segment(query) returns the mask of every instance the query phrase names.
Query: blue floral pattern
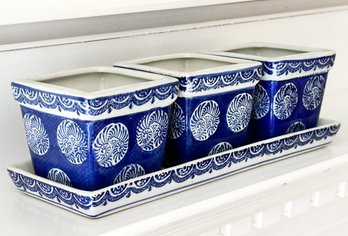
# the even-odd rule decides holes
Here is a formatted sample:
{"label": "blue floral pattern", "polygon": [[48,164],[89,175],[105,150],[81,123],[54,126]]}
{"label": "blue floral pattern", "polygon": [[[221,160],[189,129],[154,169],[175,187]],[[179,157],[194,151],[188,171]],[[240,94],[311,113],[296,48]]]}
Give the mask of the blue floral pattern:
{"label": "blue floral pattern", "polygon": [[274,106],[273,108],[274,114],[278,119],[283,120],[284,120],[290,117],[296,106],[298,101],[298,94],[297,87],[292,83],[287,83],[280,88],[275,95],[274,100]]}
{"label": "blue floral pattern", "polygon": [[27,143],[31,151],[36,154],[41,156],[46,154],[48,152],[50,145],[50,141],[45,128],[41,119],[35,115],[29,114],[28,113],[24,115],[23,120]]}
{"label": "blue floral pattern", "polygon": [[47,178],[58,183],[60,183],[68,186],[72,186],[70,178],[67,176],[65,172],[57,168],[51,168],[48,173]]}
{"label": "blue floral pattern", "polygon": [[219,119],[220,112],[218,104],[214,101],[212,100],[208,100],[210,101],[205,101],[199,104],[195,109],[190,119],[190,127],[193,137],[198,141],[202,141],[206,140],[212,135],[216,132],[217,129],[220,122],[220,117]]}
{"label": "blue floral pattern", "polygon": [[120,183],[124,181],[131,180],[129,179],[135,178],[141,176],[145,174],[145,170],[144,169],[141,165],[137,164],[132,164],[125,166],[117,175],[114,180],[114,184]]}
{"label": "blue floral pattern", "polygon": [[255,88],[253,100],[253,105],[252,118],[255,119],[260,119],[264,117],[269,111],[270,107],[270,99],[267,92],[262,85],[258,84],[257,84]]}
{"label": "blue floral pattern", "polygon": [[57,139],[58,145],[61,151],[66,157],[68,161],[74,164],[82,164],[86,160],[88,148],[87,143],[87,139],[84,132],[74,121],[70,120],[63,120],[57,128]]}
{"label": "blue floral pattern", "polygon": [[92,145],[93,152],[95,153],[97,164],[103,167],[109,167],[114,166],[120,162],[125,156],[128,150],[129,140],[129,135],[127,127],[121,123],[111,123],[103,128],[98,134],[95,138]]}
{"label": "blue floral pattern", "polygon": [[219,143],[213,147],[210,151],[208,155],[210,156],[211,155],[217,154],[225,151],[230,150],[233,148],[231,144],[227,142],[222,142],[220,143]]}
{"label": "blue floral pattern", "polygon": [[176,139],[180,137],[186,129],[186,122],[183,110],[182,109],[176,102],[174,102],[171,108],[170,122],[169,129],[169,138],[174,139]]}
{"label": "blue floral pattern", "polygon": [[319,75],[318,76],[314,76],[309,79],[305,85],[303,92],[302,102],[303,102],[304,107],[308,110],[313,110],[317,108],[321,103],[323,98],[325,86],[325,80],[323,76]]}
{"label": "blue floral pattern", "polygon": [[[174,184],[185,184],[176,187],[188,188],[187,181],[191,182],[201,176],[208,174],[214,174],[213,176],[220,177],[240,171],[240,169],[227,170],[238,163],[245,163],[242,168],[246,167],[249,160],[257,158],[261,161],[266,161],[271,162],[280,158],[286,158],[280,155],[288,150],[293,150],[328,138],[335,135],[341,126],[337,123],[314,130],[303,131],[301,134],[296,134],[288,135],[276,140],[271,139],[268,141],[242,147],[235,150],[199,160],[194,162],[187,163],[178,167],[160,171],[157,173],[138,178],[130,183],[123,182],[96,193],[81,195],[44,183],[38,179],[34,179],[23,174],[8,170],[10,176],[13,182],[20,190],[39,197],[46,200],[52,201],[63,207],[67,207],[80,213],[90,217],[99,217],[106,212],[94,216],[93,213],[86,213],[85,210],[91,210],[100,206],[105,206],[114,203],[123,199],[132,199],[133,195],[137,199],[141,199],[141,193],[147,194],[153,190]],[[114,210],[124,209],[125,205],[115,205]],[[268,157],[278,154],[272,158]],[[210,181],[207,177],[206,181]]]}
{"label": "blue floral pattern", "polygon": [[252,97],[250,94],[246,93],[242,93],[233,98],[228,107],[226,117],[227,124],[231,131],[235,132],[235,133],[239,132],[243,130],[247,127],[248,124],[251,116],[252,108]]}
{"label": "blue floral pattern", "polygon": [[138,145],[142,150],[147,151],[152,151],[159,147],[163,142],[166,139],[169,120],[168,114],[161,110],[156,110],[151,113],[145,116],[140,120],[136,130],[136,140]]}

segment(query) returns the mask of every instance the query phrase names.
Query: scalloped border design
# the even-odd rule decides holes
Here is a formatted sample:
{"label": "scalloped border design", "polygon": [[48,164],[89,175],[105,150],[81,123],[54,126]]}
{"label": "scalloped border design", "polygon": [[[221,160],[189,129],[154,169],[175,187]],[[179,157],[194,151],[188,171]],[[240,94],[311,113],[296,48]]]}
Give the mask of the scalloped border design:
{"label": "scalloped border design", "polygon": [[41,109],[57,110],[59,112],[63,111],[77,114],[79,116],[84,115],[97,116],[110,113],[127,107],[130,109],[135,106],[139,107],[144,105],[149,102],[153,103],[157,100],[161,101],[169,98],[173,99],[177,96],[178,88],[175,82],[168,84],[151,88],[139,90],[131,93],[120,94],[113,96],[102,97],[91,99],[87,99],[80,97],[69,96],[65,95],[47,92],[40,90],[17,84],[12,84],[11,87],[14,99],[21,104],[26,105],[35,106]]}
{"label": "scalloped border design", "polygon": [[263,74],[263,69],[260,65],[256,67],[254,67],[231,72],[219,73],[207,75],[198,76],[194,76],[186,78],[180,78],[179,81],[180,81],[179,90],[185,92],[196,93],[203,92],[208,90],[212,90],[224,88],[230,86],[235,86],[246,83],[254,83],[260,80],[260,79]]}
{"label": "scalloped border design", "polygon": [[278,76],[291,74],[296,73],[308,72],[312,71],[314,74],[317,70],[321,69],[325,69],[329,70],[333,65],[335,60],[335,55],[331,56],[327,56],[318,58],[314,58],[305,60],[287,60],[276,62],[264,62],[264,73],[270,75],[274,75]]}

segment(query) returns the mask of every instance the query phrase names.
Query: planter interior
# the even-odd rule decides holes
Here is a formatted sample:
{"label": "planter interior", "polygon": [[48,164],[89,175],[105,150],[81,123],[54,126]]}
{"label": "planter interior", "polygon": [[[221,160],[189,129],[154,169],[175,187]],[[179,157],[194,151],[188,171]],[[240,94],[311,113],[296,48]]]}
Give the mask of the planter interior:
{"label": "planter interior", "polygon": [[224,52],[237,53],[251,55],[263,57],[270,57],[270,58],[286,56],[307,53],[309,52],[307,51],[296,50],[286,49],[267,47],[246,47],[244,48],[233,49],[229,50],[228,50]]}
{"label": "planter interior", "polygon": [[177,58],[168,59],[149,61],[151,62],[139,63],[139,65],[141,65],[148,66],[163,69],[170,70],[178,72],[193,72],[201,70],[210,69],[218,67],[226,66],[231,65],[236,63],[232,63],[220,61],[206,59],[190,57],[179,57]]}
{"label": "planter interior", "polygon": [[100,72],[92,72],[90,73],[79,74],[77,75],[65,76],[56,78],[38,81],[42,83],[55,85],[59,86],[78,90],[86,92],[90,92],[101,91],[107,89],[120,87],[134,84],[143,83],[149,81],[145,79],[119,74]]}

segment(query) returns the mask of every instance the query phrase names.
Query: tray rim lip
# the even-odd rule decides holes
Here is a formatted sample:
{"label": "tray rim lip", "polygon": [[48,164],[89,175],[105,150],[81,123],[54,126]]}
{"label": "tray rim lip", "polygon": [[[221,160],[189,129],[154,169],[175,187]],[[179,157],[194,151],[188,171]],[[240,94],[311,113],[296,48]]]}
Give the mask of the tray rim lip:
{"label": "tray rim lip", "polygon": [[[91,191],[79,189],[61,184],[37,175],[28,171],[22,169],[15,164],[6,167],[7,171],[12,171],[42,182],[50,185],[54,187],[58,188],[80,195],[93,198],[93,197],[106,191],[112,188],[116,188],[122,186],[126,184],[128,185],[142,179],[154,176],[155,175],[164,172],[174,171],[185,166],[190,166],[198,161],[202,161],[216,157],[222,155],[242,150],[249,147],[263,144],[286,138],[288,137],[297,136],[303,133],[309,132],[320,129],[325,128],[336,125],[336,126],[341,124],[340,122],[330,119],[321,118],[320,121],[324,121],[325,123],[316,127],[311,128],[288,134],[282,135],[268,139],[262,140],[257,142],[242,146],[237,148],[201,158],[188,162],[168,168],[137,177],[123,182],[112,185],[96,190]],[[26,162],[31,162],[29,161],[24,161],[18,164]]]}

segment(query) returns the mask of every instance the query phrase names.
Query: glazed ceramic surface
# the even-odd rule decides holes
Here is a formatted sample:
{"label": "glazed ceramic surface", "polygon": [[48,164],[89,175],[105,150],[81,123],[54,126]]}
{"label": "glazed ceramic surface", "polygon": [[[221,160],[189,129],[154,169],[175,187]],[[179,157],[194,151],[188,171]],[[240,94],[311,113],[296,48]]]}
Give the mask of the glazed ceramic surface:
{"label": "glazed ceramic surface", "polygon": [[188,189],[214,180],[259,166],[326,146],[332,141],[332,137],[337,133],[340,127],[339,123],[334,121],[321,119],[318,127],[284,135],[227,151],[217,154],[213,154],[209,156],[174,167],[162,170],[113,185],[97,191],[84,191],[54,182],[48,179],[37,176],[33,173],[30,162],[22,163],[16,166],[8,167],[8,172],[14,184],[22,191],[30,195],[58,206],[87,217],[97,218],[106,215]]}
{"label": "glazed ceramic surface", "polygon": [[247,140],[248,126],[252,109],[252,96],[255,85],[259,80],[261,75],[261,64],[256,62],[199,54],[194,54],[177,54],[148,58],[140,59],[123,63],[117,63],[115,66],[150,72],[174,77],[179,80],[179,87],[178,98],[172,107],[169,134],[168,147],[166,151],[167,163],[170,166],[182,163],[215,153],[245,145]]}
{"label": "glazed ceramic surface", "polygon": [[99,67],[89,68],[59,73],[38,78],[34,80],[13,82],[12,87],[13,97],[19,102],[22,111],[25,133],[33,164],[36,174],[57,182],[80,189],[91,190],[99,189],[125,180],[159,170],[162,166],[170,114],[170,105],[176,100],[178,88],[176,80],[168,77],[114,68]]}
{"label": "glazed ceramic surface", "polygon": [[255,89],[254,98],[254,103],[252,117],[250,124],[251,135],[255,141],[316,126],[318,121],[321,105],[323,98],[328,72],[334,64],[335,54],[333,51],[327,50],[275,44],[259,43],[248,43],[211,53],[228,57],[248,59],[263,62],[264,73]]}

